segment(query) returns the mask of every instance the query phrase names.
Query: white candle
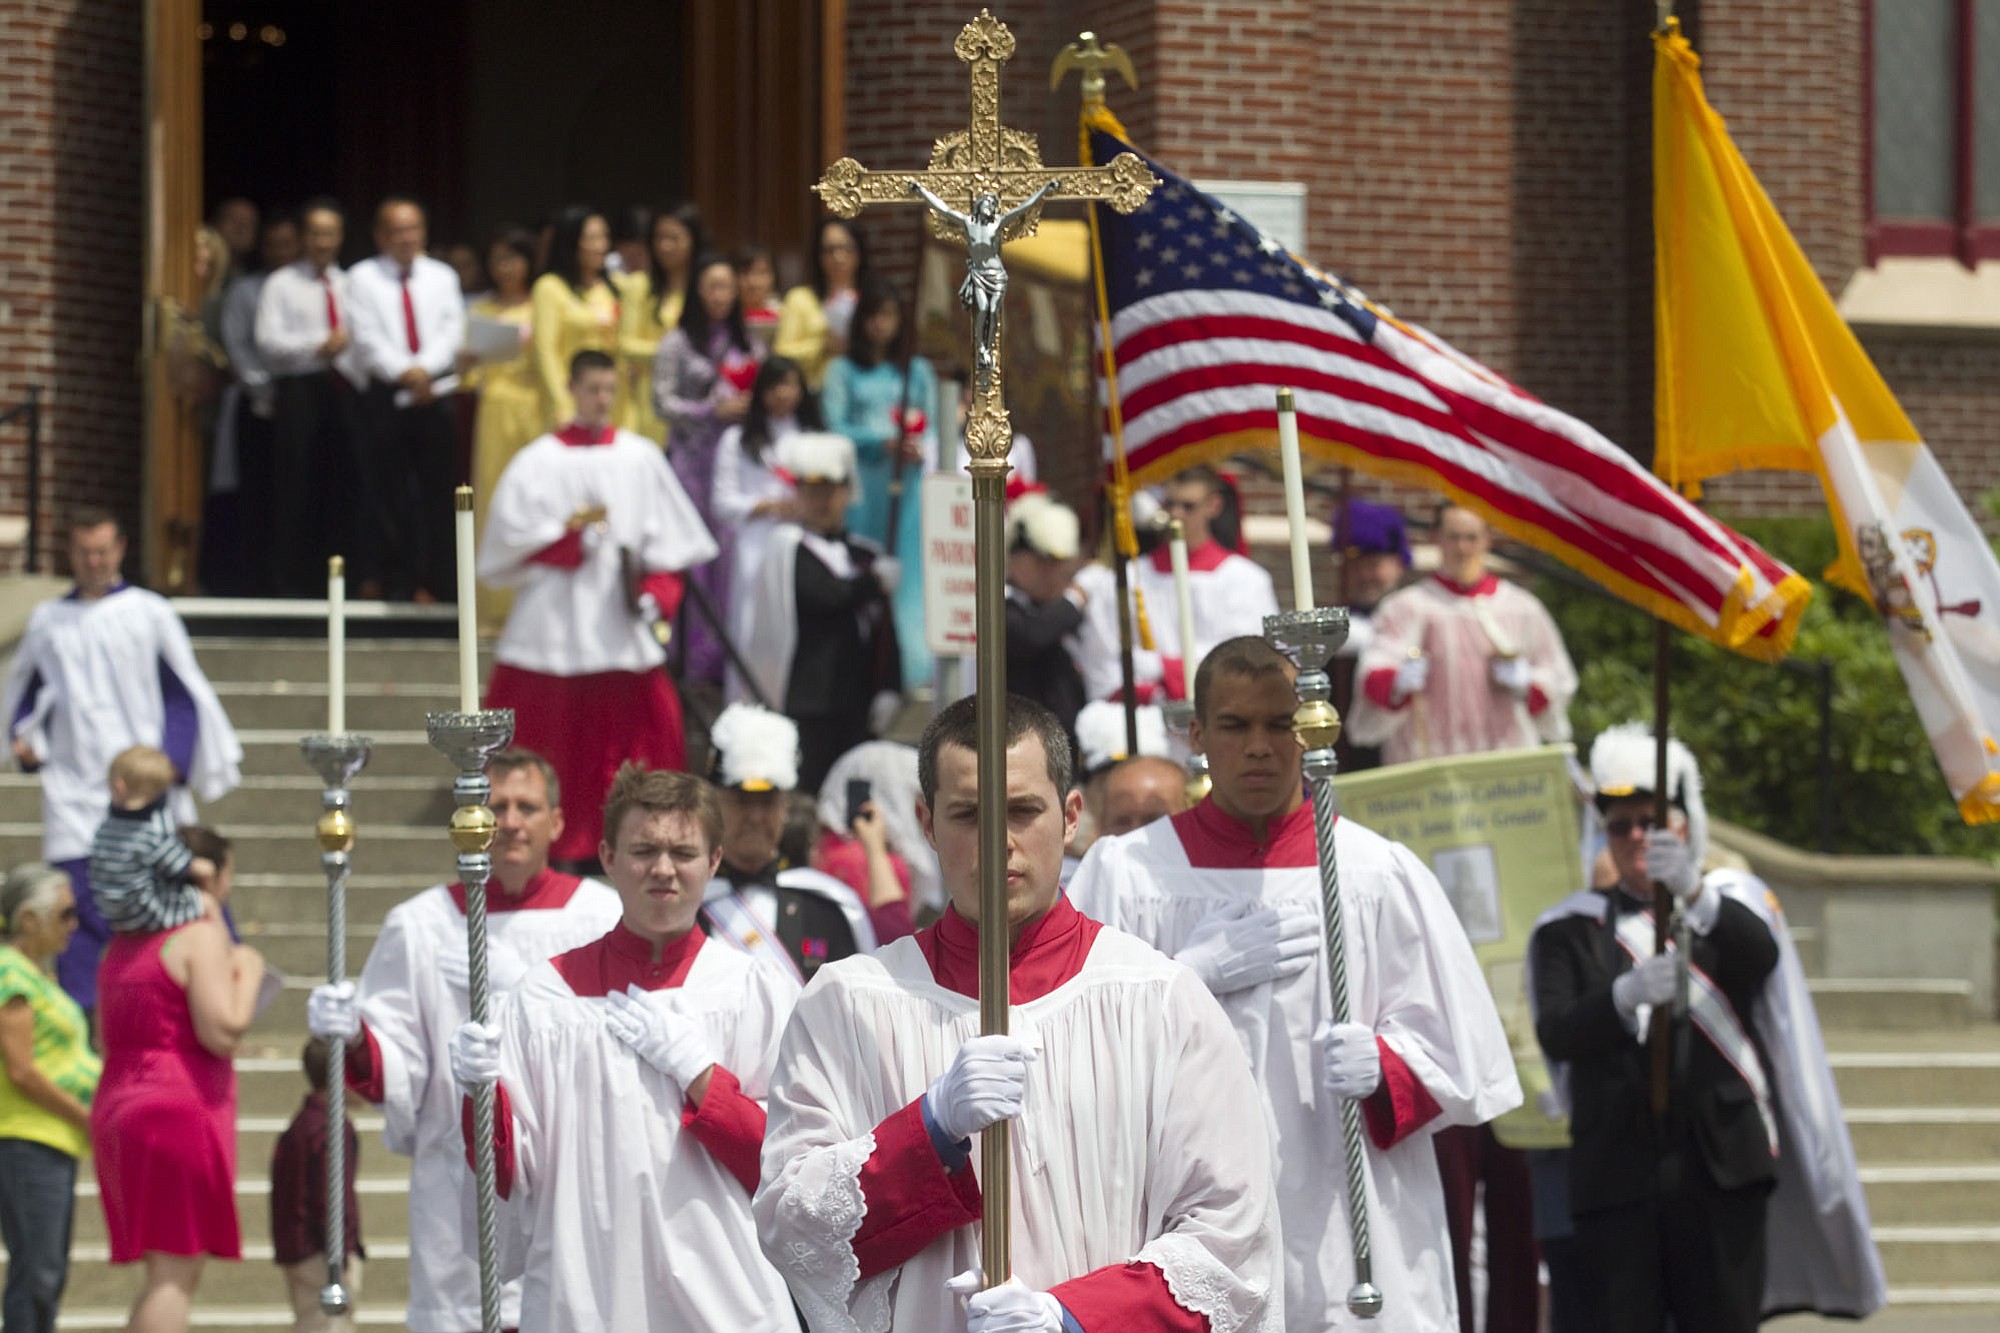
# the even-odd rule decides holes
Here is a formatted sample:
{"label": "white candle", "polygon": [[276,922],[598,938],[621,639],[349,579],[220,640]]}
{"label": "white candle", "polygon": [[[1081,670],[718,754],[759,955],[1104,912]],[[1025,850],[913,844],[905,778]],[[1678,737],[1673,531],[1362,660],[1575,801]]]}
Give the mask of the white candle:
{"label": "white candle", "polygon": [[1277,394],[1278,427],[1294,587],[1295,611],[1312,610],[1315,604],[1306,529],[1306,517],[1301,456],[1293,391],[1282,387]]}
{"label": "white candle", "polygon": [[344,559],[340,556],[332,556],[328,563],[328,623],[327,627],[328,661],[328,733],[338,736],[345,733],[344,605]]}
{"label": "white candle", "polygon": [[1195,675],[1200,659],[1194,628],[1189,559],[1184,527],[1180,520],[1173,520],[1169,526],[1169,546],[1178,617],[1184,686],[1188,698],[1192,700]]}
{"label": "white candle", "polygon": [[460,711],[470,713],[479,709],[479,689],[477,659],[477,626],[473,492],[470,486],[460,486],[455,492]]}

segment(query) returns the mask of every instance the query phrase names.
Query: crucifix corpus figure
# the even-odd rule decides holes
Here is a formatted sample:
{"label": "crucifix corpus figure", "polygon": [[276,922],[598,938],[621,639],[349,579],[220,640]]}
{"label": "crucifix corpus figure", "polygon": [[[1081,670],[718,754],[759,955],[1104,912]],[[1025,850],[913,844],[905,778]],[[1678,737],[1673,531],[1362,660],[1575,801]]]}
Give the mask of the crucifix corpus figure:
{"label": "crucifix corpus figure", "polygon": [[987,390],[997,367],[1001,316],[1008,279],[1001,257],[1001,238],[1016,219],[1038,206],[1062,182],[1052,178],[1017,206],[1001,214],[999,195],[989,190],[976,195],[969,212],[959,213],[917,179],[910,180],[910,192],[923,198],[936,213],[962,229],[967,247],[967,275],[958,292],[961,303],[972,313],[976,387],[982,395]]}

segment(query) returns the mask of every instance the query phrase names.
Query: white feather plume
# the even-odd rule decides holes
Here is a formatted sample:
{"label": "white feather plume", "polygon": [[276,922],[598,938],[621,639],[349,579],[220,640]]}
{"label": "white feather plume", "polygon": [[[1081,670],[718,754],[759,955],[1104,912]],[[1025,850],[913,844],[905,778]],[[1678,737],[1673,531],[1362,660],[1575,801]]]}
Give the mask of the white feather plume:
{"label": "white feather plume", "polygon": [[1039,554],[1058,560],[1072,559],[1076,554],[1080,543],[1080,524],[1075,512],[1043,492],[1026,493],[1009,507],[1007,514],[1011,547],[1016,539],[1022,540]]}
{"label": "white feather plume", "polygon": [[[1078,771],[1080,779],[1131,756],[1127,752],[1124,710],[1123,704],[1100,700],[1085,705],[1076,719],[1076,732],[1080,750]],[[1136,712],[1140,756],[1167,757],[1170,753],[1168,735],[1162,712],[1156,705],[1141,705]]]}
{"label": "white feather plume", "polygon": [[[1656,742],[1651,725],[1635,721],[1609,727],[1596,738],[1590,753],[1591,776],[1600,800],[1631,795],[1652,796],[1656,775]],[[1687,747],[1677,738],[1669,738],[1667,775],[1669,800],[1683,808],[1688,820],[1687,841],[1698,865],[1707,851],[1708,823],[1699,768]]]}
{"label": "white feather plume", "polygon": [[762,786],[787,792],[797,787],[799,763],[799,736],[795,721],[755,704],[735,703],[724,709],[711,728],[710,740],[719,757],[719,784],[725,787]]}

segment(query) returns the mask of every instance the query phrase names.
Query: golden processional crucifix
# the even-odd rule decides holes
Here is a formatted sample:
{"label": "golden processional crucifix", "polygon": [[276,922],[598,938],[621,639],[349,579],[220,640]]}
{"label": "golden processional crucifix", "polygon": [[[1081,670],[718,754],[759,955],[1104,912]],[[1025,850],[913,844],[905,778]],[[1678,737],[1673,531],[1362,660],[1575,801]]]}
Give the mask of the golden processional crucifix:
{"label": "golden processional crucifix", "polygon": [[[850,157],[834,162],[814,188],[833,214],[851,219],[866,205],[927,203],[932,234],[967,245],[967,275],[958,295],[973,316],[974,384],[966,431],[974,504],[976,572],[977,736],[981,1030],[991,1035],[1007,1032],[1010,933],[1006,883],[1005,597],[1004,486],[1013,431],[1003,399],[1001,319],[1007,279],[999,250],[1004,241],[1033,234],[1046,201],[1101,201],[1126,214],[1141,206],[1159,182],[1136,155],[1125,153],[1098,167],[1044,167],[1034,135],[1002,126],[999,119],[1000,69],[1014,54],[1015,40],[1005,25],[984,10],[958,34],[953,51],[970,68],[971,110],[970,126],[935,141],[928,170],[917,172],[872,172]],[[1009,1135],[998,1127],[982,1136],[982,1261],[986,1282],[998,1285],[1011,1273]]]}

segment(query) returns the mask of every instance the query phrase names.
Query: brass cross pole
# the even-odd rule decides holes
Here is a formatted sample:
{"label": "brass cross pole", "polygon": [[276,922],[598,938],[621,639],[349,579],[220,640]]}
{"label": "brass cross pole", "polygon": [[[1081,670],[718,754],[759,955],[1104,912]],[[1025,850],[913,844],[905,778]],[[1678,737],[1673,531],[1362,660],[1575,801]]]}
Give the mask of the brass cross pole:
{"label": "brass cross pole", "polygon": [[[1043,201],[1100,200],[1127,214],[1142,204],[1159,182],[1135,155],[1127,153],[1100,167],[1044,167],[1034,135],[1004,127],[999,120],[1000,71],[1015,51],[1015,40],[1005,25],[984,10],[958,34],[953,51],[970,70],[971,112],[969,127],[936,140],[927,171],[873,172],[849,157],[833,163],[814,188],[832,213],[851,219],[866,205],[927,203],[932,234],[967,245],[967,276],[958,297],[973,315],[974,385],[966,432],[974,499],[976,578],[977,736],[981,1031],[1004,1035],[1008,1028],[1010,935],[1006,880],[1005,604],[1004,487],[1013,432],[1003,399],[1000,323],[1007,280],[999,248],[1004,241],[1034,233]],[[982,1135],[982,1264],[988,1285],[1003,1283],[1011,1274],[1009,1136],[998,1127]]]}

